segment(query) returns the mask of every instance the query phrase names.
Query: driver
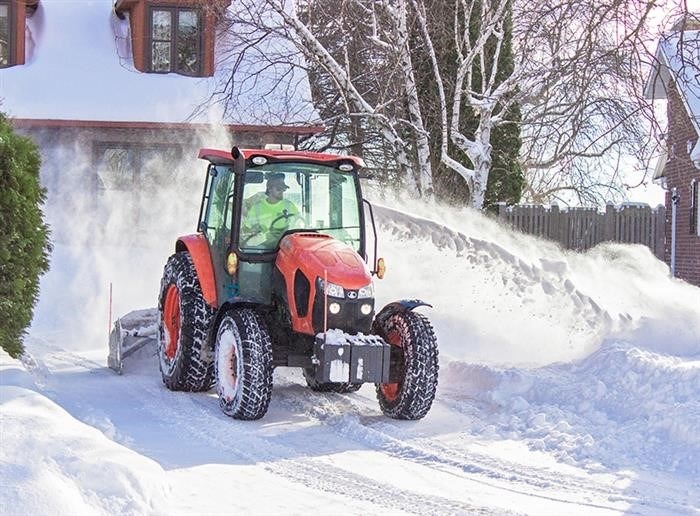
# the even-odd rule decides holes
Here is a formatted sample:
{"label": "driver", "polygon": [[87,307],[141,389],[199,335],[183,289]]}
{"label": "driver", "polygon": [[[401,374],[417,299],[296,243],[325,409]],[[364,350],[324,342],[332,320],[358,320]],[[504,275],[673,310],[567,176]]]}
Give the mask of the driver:
{"label": "driver", "polygon": [[246,239],[259,234],[264,235],[264,247],[276,245],[284,232],[289,229],[290,221],[299,216],[299,211],[293,202],[284,198],[284,193],[289,187],[285,182],[285,175],[281,173],[273,173],[268,176],[265,193],[258,193],[245,200],[243,206],[242,236]]}

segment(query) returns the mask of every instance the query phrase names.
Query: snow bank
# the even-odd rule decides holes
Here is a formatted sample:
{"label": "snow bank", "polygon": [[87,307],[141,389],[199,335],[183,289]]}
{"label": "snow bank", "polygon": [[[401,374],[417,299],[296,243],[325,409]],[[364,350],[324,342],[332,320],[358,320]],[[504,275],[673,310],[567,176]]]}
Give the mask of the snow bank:
{"label": "snow bank", "polygon": [[427,312],[440,336],[456,337],[440,339],[442,357],[502,365],[537,366],[580,359],[595,351],[605,339],[615,338],[632,341],[648,349],[688,356],[700,353],[700,289],[670,277],[667,266],[656,259],[646,247],[638,245],[602,244],[587,253],[568,252],[551,242],[512,231],[486,216],[468,209],[459,211],[407,202],[403,209],[414,216],[379,207],[375,210],[381,230],[380,253],[387,261],[387,277],[376,285],[380,305],[398,298],[421,298],[435,307]]}
{"label": "snow bank", "polygon": [[566,463],[585,464],[594,467],[599,463],[611,469],[638,468],[681,472],[697,478],[700,473],[700,360],[688,360],[644,350],[632,344],[607,340],[596,353],[580,361],[531,370],[494,368],[454,361],[443,368],[442,384],[447,391],[461,393],[489,408],[482,413],[491,415],[476,422],[472,431],[495,438],[522,439],[532,448],[547,451]]}
{"label": "snow bank", "polygon": [[19,362],[0,350],[0,408],[2,416],[2,445],[0,449],[0,476],[3,488],[0,492],[0,511],[4,514],[52,514],[57,515],[96,514],[160,514],[163,509],[168,489],[163,482],[164,471],[157,463],[111,441],[97,429],[79,422],[63,409],[47,398],[35,391],[32,379]]}

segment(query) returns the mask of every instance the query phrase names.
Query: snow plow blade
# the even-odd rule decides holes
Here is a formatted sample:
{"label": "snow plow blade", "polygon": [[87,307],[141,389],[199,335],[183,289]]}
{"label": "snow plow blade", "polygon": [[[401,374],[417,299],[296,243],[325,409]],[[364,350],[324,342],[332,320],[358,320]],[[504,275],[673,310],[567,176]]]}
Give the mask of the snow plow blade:
{"label": "snow plow blade", "polygon": [[123,373],[123,360],[148,345],[156,345],[158,333],[158,310],[154,309],[132,311],[116,320],[109,337],[109,344],[108,367],[119,374]]}

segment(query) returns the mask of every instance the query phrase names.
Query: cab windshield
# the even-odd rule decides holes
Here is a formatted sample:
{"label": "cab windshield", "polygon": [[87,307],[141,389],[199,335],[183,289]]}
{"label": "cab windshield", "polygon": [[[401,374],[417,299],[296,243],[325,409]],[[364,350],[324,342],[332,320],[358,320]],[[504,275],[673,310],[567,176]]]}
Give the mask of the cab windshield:
{"label": "cab windshield", "polygon": [[239,247],[243,253],[264,253],[275,249],[284,233],[289,230],[304,229],[327,234],[348,244],[359,252],[361,239],[359,195],[357,185],[357,176],[351,172],[346,173],[334,168],[316,164],[292,163],[269,163],[264,165],[248,167],[244,177],[243,200],[241,209]]}

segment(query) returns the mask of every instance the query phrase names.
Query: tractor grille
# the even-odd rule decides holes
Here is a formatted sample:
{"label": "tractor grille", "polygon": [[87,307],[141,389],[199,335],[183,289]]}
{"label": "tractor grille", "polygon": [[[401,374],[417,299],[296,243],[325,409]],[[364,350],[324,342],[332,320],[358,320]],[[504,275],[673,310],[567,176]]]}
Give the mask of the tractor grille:
{"label": "tractor grille", "polygon": [[[327,319],[327,329],[339,329],[349,334],[356,334],[360,332],[365,334],[369,334],[374,316],[374,299],[342,299],[329,297],[328,302],[329,305],[333,302],[340,304],[340,310],[336,315],[328,312]],[[324,331],[324,296],[322,292],[317,292],[314,299],[312,315],[312,323],[316,333]],[[368,303],[372,306],[372,311],[367,315],[363,315],[360,310],[361,305]]]}

